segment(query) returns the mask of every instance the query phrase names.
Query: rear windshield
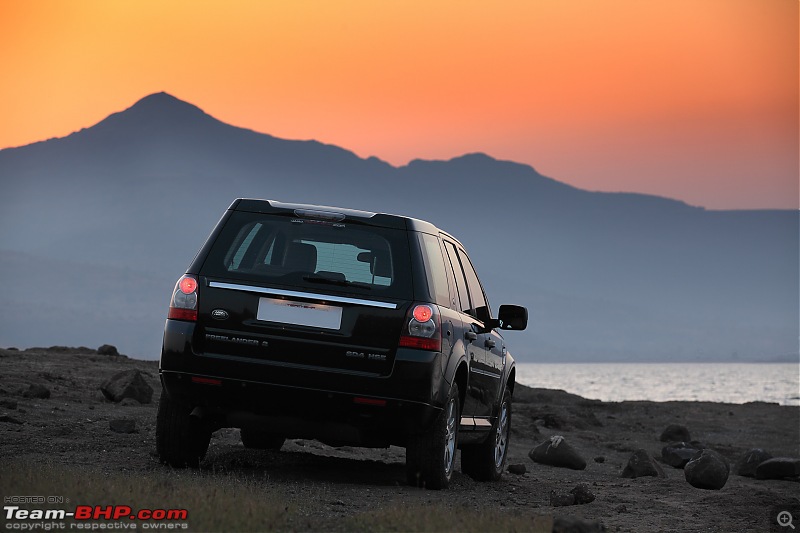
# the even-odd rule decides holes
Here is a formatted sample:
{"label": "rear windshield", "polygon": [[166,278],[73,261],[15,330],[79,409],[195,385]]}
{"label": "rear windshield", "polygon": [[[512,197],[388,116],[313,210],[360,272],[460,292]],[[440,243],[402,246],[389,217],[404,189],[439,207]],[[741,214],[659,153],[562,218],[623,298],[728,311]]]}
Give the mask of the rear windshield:
{"label": "rear windshield", "polygon": [[219,278],[244,280],[291,287],[301,287],[307,290],[320,290],[407,299],[411,297],[410,265],[406,231],[351,224],[346,220],[334,223],[303,219],[295,217],[242,212],[234,212],[228,220],[212,248],[201,270],[202,275]]}

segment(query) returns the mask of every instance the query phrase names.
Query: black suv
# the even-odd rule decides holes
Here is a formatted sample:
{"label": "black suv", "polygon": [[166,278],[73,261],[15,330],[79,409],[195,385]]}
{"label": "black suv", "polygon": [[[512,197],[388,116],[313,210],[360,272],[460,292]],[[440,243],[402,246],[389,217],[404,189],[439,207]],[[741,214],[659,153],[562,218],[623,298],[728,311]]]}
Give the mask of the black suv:
{"label": "black suv", "polygon": [[493,318],[482,287],[464,248],[456,239],[427,222],[405,217],[336,208],[237,198],[228,209],[172,293],[159,368],[163,389],[157,417],[157,448],[161,461],[177,467],[197,466],[206,453],[212,431],[222,427],[239,427],[245,447],[279,450],[286,438],[313,438],[334,446],[406,447],[408,483],[434,489],[448,487],[458,449],[462,449],[461,470],[478,480],[498,480],[503,472],[508,446],[516,366],[498,330],[522,330],[527,324],[527,309],[515,305],[500,306],[498,318]]}

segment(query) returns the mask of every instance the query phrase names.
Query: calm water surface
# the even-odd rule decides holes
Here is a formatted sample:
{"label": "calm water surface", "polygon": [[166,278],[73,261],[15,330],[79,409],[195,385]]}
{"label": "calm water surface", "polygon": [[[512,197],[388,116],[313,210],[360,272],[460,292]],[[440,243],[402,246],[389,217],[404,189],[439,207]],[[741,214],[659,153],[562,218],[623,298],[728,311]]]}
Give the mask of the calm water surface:
{"label": "calm water surface", "polygon": [[659,401],[703,401],[733,403],[744,403],[754,401],[772,402],[784,405],[800,405],[800,364],[794,363],[623,363],[585,363],[559,364],[517,363],[517,382],[533,387],[560,389],[591,399],[607,401],[642,400]]}

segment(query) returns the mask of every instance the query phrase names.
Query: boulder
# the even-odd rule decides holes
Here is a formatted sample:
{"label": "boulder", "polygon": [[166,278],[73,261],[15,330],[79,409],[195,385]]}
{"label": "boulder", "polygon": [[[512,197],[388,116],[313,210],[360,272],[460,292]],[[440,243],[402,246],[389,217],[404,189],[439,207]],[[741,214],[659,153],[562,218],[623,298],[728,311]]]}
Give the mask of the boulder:
{"label": "boulder", "polygon": [[757,466],[763,462],[773,457],[770,453],[760,448],[754,448],[747,451],[738,462],[736,472],[740,476],[751,477],[755,477]]}
{"label": "boulder", "polygon": [[103,344],[96,350],[99,355],[117,356],[119,354],[118,350],[115,346],[107,344]]}
{"label": "boulder", "polygon": [[547,428],[552,429],[561,429],[565,428],[566,424],[563,419],[559,416],[553,413],[544,413],[535,421],[538,425],[542,425]]}
{"label": "boulder", "polygon": [[127,397],[122,399],[119,403],[120,406],[137,406],[141,405],[140,402],[135,399],[130,397]]}
{"label": "boulder", "polygon": [[120,433],[132,433],[136,432],[136,421],[133,419],[118,419],[109,421],[109,427],[113,432]]}
{"label": "boulder", "polygon": [[3,423],[20,425],[24,424],[24,422],[8,415],[0,415],[0,423]]}
{"label": "boulder", "polygon": [[759,464],[756,469],[755,476],[758,479],[777,479],[790,478],[800,476],[800,459],[787,457],[779,457],[769,459]]}
{"label": "boulder", "polygon": [[690,442],[677,442],[669,444],[662,449],[662,462],[672,467],[682,469],[694,456],[698,452],[706,447],[698,441],[692,441]]}
{"label": "boulder", "polygon": [[685,426],[675,424],[671,424],[663,431],[660,437],[660,441],[665,442],[691,442],[691,437],[689,431]]}
{"label": "boulder", "polygon": [[527,469],[525,465],[523,464],[513,464],[508,466],[508,471],[513,474],[518,475],[522,475],[526,473]]}
{"label": "boulder", "polygon": [[661,467],[652,456],[644,449],[638,449],[632,454],[620,477],[629,478],[634,478],[650,476],[653,477],[667,477]]}
{"label": "boulder", "polygon": [[588,485],[581,483],[571,490],[570,493],[574,496],[575,504],[580,505],[591,503],[595,500],[595,496],[589,489]]}
{"label": "boulder", "polygon": [[147,383],[139,370],[133,369],[117,373],[113,376],[101,386],[101,390],[106,399],[115,402],[119,402],[126,398],[132,398],[143,404],[147,404],[151,402],[153,391],[152,387]]}
{"label": "boulder", "polygon": [[577,505],[582,505],[590,503],[595,500],[595,495],[591,492],[586,484],[581,483],[574,488],[568,493],[560,493],[554,490],[550,492],[550,505],[554,507]]}
{"label": "boulder", "polygon": [[578,470],[582,470],[586,468],[586,462],[565,440],[563,436],[553,436],[549,440],[545,441],[534,448],[529,452],[529,456],[534,462],[559,467],[563,467]]}
{"label": "boulder", "polygon": [[575,495],[568,493],[558,493],[555,491],[550,491],[550,505],[554,507],[570,506],[575,504]]}
{"label": "boulder", "polygon": [[22,394],[23,397],[28,398],[46,399],[50,397],[51,394],[49,389],[42,385],[34,384],[30,384],[28,389],[24,390]]}
{"label": "boulder", "polygon": [[719,490],[724,487],[729,475],[730,467],[726,459],[716,452],[709,449],[704,449],[699,452],[688,462],[684,468],[685,478],[688,483],[697,488],[712,490]]}

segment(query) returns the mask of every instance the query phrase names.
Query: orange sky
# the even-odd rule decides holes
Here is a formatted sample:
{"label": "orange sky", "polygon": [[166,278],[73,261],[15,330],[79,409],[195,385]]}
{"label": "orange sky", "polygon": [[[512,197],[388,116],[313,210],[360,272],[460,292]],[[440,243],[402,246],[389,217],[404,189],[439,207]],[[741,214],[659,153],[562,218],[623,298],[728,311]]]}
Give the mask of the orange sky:
{"label": "orange sky", "polygon": [[798,208],[798,0],[532,0],[497,2],[475,1],[318,1],[0,0],[0,147],[16,146],[76,131],[129,106],[147,94],[163,90],[192,103],[225,122],[286,138],[316,139],[400,165],[416,157],[444,159],[475,151],[530,164],[546,175],[586,189],[655,193],[711,208]]}

